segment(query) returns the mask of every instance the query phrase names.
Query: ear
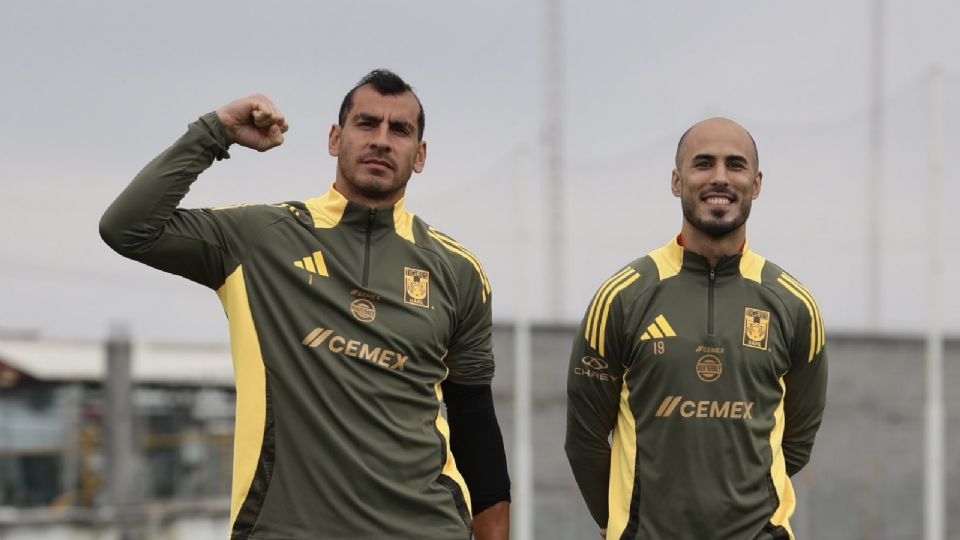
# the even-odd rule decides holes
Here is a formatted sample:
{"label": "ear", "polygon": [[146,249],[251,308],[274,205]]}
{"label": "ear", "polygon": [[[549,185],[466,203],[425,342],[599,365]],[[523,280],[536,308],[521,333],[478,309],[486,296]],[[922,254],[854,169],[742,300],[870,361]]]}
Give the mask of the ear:
{"label": "ear", "polygon": [[672,170],[671,185],[671,191],[675,197],[680,197],[681,193],[681,180],[680,175],[677,169]]}
{"label": "ear", "polygon": [[754,184],[753,189],[752,198],[753,200],[757,199],[761,191],[762,179],[763,176],[762,171],[758,170],[756,175]]}
{"label": "ear", "polygon": [[413,170],[417,173],[421,173],[424,168],[427,155],[427,146],[426,141],[420,141],[418,151],[413,166]]}
{"label": "ear", "polygon": [[330,155],[335,157],[339,156],[340,151],[341,131],[341,126],[338,124],[332,124],[328,138],[328,151]]}

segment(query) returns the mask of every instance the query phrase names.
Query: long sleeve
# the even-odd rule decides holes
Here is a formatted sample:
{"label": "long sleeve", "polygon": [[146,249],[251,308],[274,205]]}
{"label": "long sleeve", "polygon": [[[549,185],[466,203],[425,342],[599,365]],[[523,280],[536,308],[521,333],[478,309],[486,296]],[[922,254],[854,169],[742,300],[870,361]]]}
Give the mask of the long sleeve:
{"label": "long sleeve", "polygon": [[609,507],[608,492],[611,457],[609,438],[617,418],[620,391],[622,386],[623,364],[620,360],[618,339],[620,322],[616,309],[611,310],[611,320],[606,326],[598,331],[604,333],[605,345],[599,346],[604,352],[603,356],[593,344],[597,341],[589,339],[591,329],[596,327],[590,309],[584,318],[575,337],[569,362],[567,385],[567,421],[565,449],[571,468],[585,502],[593,518],[602,529],[607,526]]}
{"label": "long sleeve", "polygon": [[820,426],[826,401],[827,373],[827,359],[823,324],[818,307],[809,291],[802,289],[807,298],[806,309],[799,310],[794,342],[791,348],[791,369],[784,375],[785,393],[784,403],[785,427],[782,446],[788,475],[792,476],[801,470],[809,461],[816,434]]}
{"label": "long sleeve", "polygon": [[217,217],[209,210],[185,210],[176,208],[197,177],[216,160],[228,158],[226,137],[215,113],[209,113],[190,125],[186,134],[148,164],[107,209],[100,221],[100,233],[105,242],[121,255],[215,288],[222,283],[232,262],[226,254],[229,242]]}

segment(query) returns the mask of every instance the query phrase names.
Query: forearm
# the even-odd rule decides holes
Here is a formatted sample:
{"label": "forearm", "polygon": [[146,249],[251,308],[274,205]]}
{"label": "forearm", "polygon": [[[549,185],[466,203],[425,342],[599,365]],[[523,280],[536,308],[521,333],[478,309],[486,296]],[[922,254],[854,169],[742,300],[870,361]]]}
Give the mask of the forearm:
{"label": "forearm", "polygon": [[214,160],[228,157],[226,149],[227,144],[222,129],[213,112],[190,125],[188,132],[173,145],[149,163],[122,192],[106,211],[100,220],[100,233],[105,242],[121,254],[132,257],[149,249],[157,240],[192,183]]}
{"label": "forearm", "polygon": [[473,517],[474,533],[475,540],[508,540],[510,531],[510,503],[506,501],[502,501],[484,510]]}
{"label": "forearm", "polygon": [[467,484],[471,495],[472,509],[474,516],[482,514],[489,508],[510,500],[510,484],[503,442],[492,399],[492,393],[489,385],[461,385],[446,381],[442,387],[451,434],[451,449],[456,460],[458,468]]}
{"label": "forearm", "polygon": [[567,439],[565,449],[570,466],[585,503],[591,515],[600,528],[605,528],[608,520],[609,505],[608,494],[610,463],[611,456],[609,446],[605,441],[592,441],[593,444],[583,444],[584,438],[582,434],[572,433],[568,426]]}

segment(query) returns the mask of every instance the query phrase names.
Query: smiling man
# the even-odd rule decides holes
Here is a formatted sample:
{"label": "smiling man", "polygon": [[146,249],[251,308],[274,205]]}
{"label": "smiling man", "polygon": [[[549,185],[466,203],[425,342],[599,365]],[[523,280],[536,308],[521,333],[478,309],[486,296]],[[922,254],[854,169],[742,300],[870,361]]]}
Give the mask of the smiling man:
{"label": "smiling man", "polygon": [[824,328],[818,307],[811,293],[797,280],[747,247],[745,226],[763,183],[755,141],[745,129],[729,119],[711,118],[692,126],[679,140],[670,188],[680,200],[683,218],[680,234],[666,245],[628,264],[604,283],[593,298],[575,339],[568,374],[567,456],[588,508],[606,538],[657,540],[765,540],[794,538],[789,521],[797,503],[790,478],[807,464],[824,409],[827,374]]}
{"label": "smiling man", "polygon": [[505,540],[509,532],[509,482],[502,439],[489,387],[494,374],[490,284],[477,258],[462,245],[405,210],[404,190],[413,172],[422,172],[427,155],[422,104],[409,86],[393,72],[376,69],[346,94],[329,135],[328,152],[338,160],[333,186],[324,195],[301,202],[191,210],[176,208],[194,181],[213,161],[227,158],[231,143],[265,152],[281,144],[289,124],[272,101],[259,94],[231,102],[190,125],[186,134],[148,165],[107,210],[100,223],[101,237],[120,254],[215,289],[228,316],[237,390],[237,406],[230,534],[232,540],[399,539]]}

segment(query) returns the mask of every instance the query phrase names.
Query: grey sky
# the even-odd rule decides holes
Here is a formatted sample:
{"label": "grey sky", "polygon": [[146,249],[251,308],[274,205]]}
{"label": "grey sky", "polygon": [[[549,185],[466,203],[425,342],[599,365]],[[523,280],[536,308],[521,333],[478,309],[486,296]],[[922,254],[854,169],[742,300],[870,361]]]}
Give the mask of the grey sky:
{"label": "grey sky", "polygon": [[[216,295],[198,286],[120,258],[100,242],[96,225],[102,211],[139,169],[180,135],[188,122],[228,101],[256,91],[272,97],[292,122],[285,145],[264,155],[235,147],[232,159],[205,172],[183,204],[189,207],[305,199],[328,189],[335,165],[326,152],[326,137],[344,92],[369,69],[383,66],[396,70],[418,90],[427,115],[428,160],[424,173],[411,179],[407,207],[473,249],[483,260],[494,286],[496,318],[509,321],[521,309],[538,320],[578,320],[597,285],[627,262],[664,243],[680,229],[679,203],[668,192],[674,145],[682,130],[707,115],[727,115],[743,123],[757,139],[765,181],[747,233],[755,250],[789,270],[816,293],[829,329],[861,329],[867,326],[865,220],[868,188],[869,2],[635,2],[623,1],[565,2],[565,108],[567,269],[561,314],[548,312],[546,281],[541,140],[543,62],[542,2],[429,2],[229,2],[7,2],[0,6],[0,95],[4,104],[0,168],[0,330],[36,330],[51,336],[103,337],[112,322],[125,321],[138,338],[224,342],[227,327]],[[960,109],[960,36],[955,31],[960,5],[946,1],[886,1],[885,91],[887,116],[883,183],[880,329],[897,332],[921,330],[927,320],[928,112],[927,73],[934,64],[946,68],[943,194],[938,198],[943,246],[955,246],[960,238],[949,217],[960,183],[949,158],[957,152]],[[944,283],[960,262],[952,248],[946,253]],[[960,295],[952,288],[941,295],[947,306],[960,304]],[[960,331],[955,318],[946,328]]]}

